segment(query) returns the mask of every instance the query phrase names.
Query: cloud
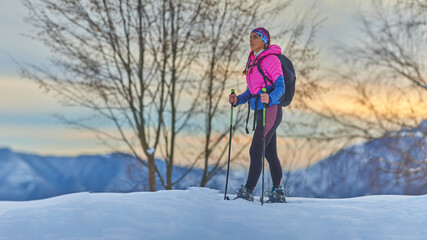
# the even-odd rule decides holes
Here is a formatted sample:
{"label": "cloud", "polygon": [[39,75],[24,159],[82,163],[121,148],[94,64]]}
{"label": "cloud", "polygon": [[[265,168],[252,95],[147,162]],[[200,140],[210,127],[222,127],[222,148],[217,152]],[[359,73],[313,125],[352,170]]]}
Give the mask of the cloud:
{"label": "cloud", "polygon": [[69,155],[74,155],[78,153],[85,153],[87,154],[108,152],[111,151],[104,146],[100,145],[95,136],[92,134],[81,132],[71,129],[67,129],[63,126],[38,126],[24,125],[6,126],[2,124],[0,127],[0,147],[10,147],[14,149],[33,153],[42,154]]}
{"label": "cloud", "polygon": [[45,112],[54,110],[58,110],[62,108],[56,101],[53,97],[42,92],[42,90],[38,87],[36,83],[28,80],[21,79],[17,77],[0,76],[0,111],[16,112],[20,113],[25,112]]}

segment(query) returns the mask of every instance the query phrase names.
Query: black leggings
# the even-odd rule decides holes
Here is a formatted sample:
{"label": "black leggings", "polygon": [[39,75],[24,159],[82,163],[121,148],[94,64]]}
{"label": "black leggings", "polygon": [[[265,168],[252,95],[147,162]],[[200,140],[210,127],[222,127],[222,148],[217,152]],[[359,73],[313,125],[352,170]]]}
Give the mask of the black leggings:
{"label": "black leggings", "polygon": [[[265,156],[269,164],[273,187],[276,188],[281,184],[283,174],[281,164],[277,154],[276,134],[276,130],[281,122],[282,118],[282,106],[274,105],[266,108],[266,123],[265,152]],[[257,125],[254,133],[250,150],[250,159],[251,159],[248,177],[246,184],[246,188],[254,189],[261,174],[262,168],[262,141],[263,129],[262,120],[263,111],[259,109],[256,113]]]}

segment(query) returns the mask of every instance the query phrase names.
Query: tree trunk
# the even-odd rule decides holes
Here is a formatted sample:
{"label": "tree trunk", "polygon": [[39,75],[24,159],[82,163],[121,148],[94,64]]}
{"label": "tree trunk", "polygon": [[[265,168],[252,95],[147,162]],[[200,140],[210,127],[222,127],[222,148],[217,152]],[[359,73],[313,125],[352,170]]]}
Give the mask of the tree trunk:
{"label": "tree trunk", "polygon": [[148,157],[148,161],[149,179],[149,190],[152,192],[156,191],[156,179],[155,164],[154,155],[152,154],[151,153]]}

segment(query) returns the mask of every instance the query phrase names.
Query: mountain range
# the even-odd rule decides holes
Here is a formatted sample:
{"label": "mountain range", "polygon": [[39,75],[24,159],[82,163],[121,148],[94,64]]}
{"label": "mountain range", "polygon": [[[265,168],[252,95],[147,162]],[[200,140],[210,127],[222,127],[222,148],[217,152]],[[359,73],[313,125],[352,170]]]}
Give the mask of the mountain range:
{"label": "mountain range", "polygon": [[[340,198],[384,194],[397,194],[416,195],[427,194],[427,119],[416,128],[406,129],[390,133],[383,137],[343,149],[335,154],[305,169],[285,173],[284,182],[288,195],[302,197],[331,198]],[[74,157],[48,156],[16,152],[8,148],[0,148],[0,200],[22,201],[40,199],[76,192],[131,192],[147,190],[147,172],[145,167],[135,159],[127,154],[115,153],[100,155],[82,155]],[[175,189],[186,189],[192,186],[198,186],[202,175],[202,169],[195,168],[181,181],[175,185]],[[247,174],[244,170],[231,170],[227,192],[231,193],[245,182]],[[224,192],[225,180],[225,170],[222,170],[210,180],[206,187],[219,190]],[[188,168],[178,165],[174,170],[174,179],[180,177]],[[166,166],[162,160],[156,160],[160,172],[164,172]],[[270,188],[268,172],[266,170],[266,189]],[[260,194],[259,184],[254,194]],[[161,190],[161,184],[156,187]]]}
{"label": "mountain range", "polygon": [[296,196],[337,198],[384,194],[415,195],[427,194],[427,120],[424,120],[418,127],[409,129],[403,129],[397,132],[392,132],[380,138],[343,149],[331,156],[313,165],[306,169],[289,173],[287,179],[289,192]]}

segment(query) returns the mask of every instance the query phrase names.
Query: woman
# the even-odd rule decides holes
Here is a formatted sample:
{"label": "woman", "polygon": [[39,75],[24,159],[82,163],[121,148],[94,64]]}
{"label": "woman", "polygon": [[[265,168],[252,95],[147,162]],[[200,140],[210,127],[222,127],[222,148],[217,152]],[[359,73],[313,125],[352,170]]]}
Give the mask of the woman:
{"label": "woman", "polygon": [[[279,105],[281,96],[284,94],[285,86],[281,64],[279,58],[271,54],[281,54],[281,48],[276,45],[270,45],[270,36],[268,31],[263,28],[256,28],[251,32],[250,39],[250,43],[251,49],[245,69],[243,73],[246,74],[247,90],[238,96],[232,93],[229,97],[229,103],[235,106],[243,104],[249,101],[250,108],[255,111],[256,122],[258,123],[255,128],[250,149],[250,166],[246,184],[236,190],[237,198],[242,198],[250,201],[254,201],[253,192],[260,176],[262,169],[262,150],[263,126],[262,122],[263,114],[262,110],[266,104],[265,156],[269,164],[273,187],[267,194],[269,198],[267,202],[286,202],[284,190],[282,184],[282,170],[280,161],[278,157],[276,143],[276,130],[282,119],[282,107]],[[263,78],[257,67],[257,61],[262,58],[260,65],[261,69],[267,77],[273,81],[273,84]],[[261,91],[266,87],[267,93]]]}

